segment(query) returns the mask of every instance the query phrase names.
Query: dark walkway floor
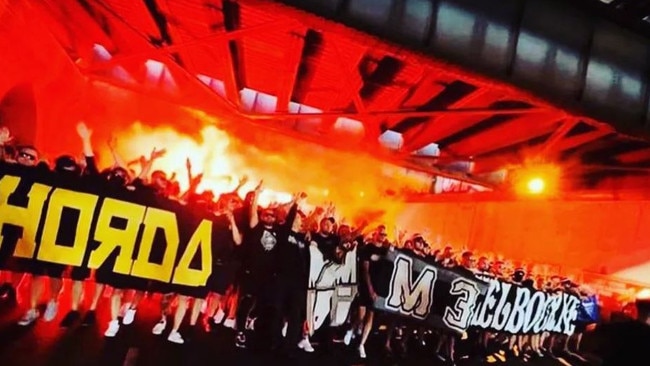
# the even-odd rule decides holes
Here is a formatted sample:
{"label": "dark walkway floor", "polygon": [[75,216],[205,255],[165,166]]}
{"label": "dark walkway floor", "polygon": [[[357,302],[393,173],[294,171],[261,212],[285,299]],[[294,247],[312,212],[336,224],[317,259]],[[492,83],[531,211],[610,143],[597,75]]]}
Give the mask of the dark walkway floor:
{"label": "dark walkway floor", "polygon": [[[225,329],[211,335],[198,330],[186,345],[176,345],[166,341],[166,335],[158,337],[151,334],[151,328],[157,320],[158,303],[154,301],[145,301],[138,312],[135,323],[130,326],[123,326],[116,338],[106,340],[103,336],[107,317],[107,301],[99,309],[100,322],[97,326],[85,328],[78,326],[67,329],[59,328],[59,321],[67,309],[64,303],[55,322],[46,323],[41,320],[31,327],[21,327],[16,324],[24,309],[0,304],[0,366],[21,366],[54,365],[77,366],[130,365],[144,366],[189,365],[292,365],[338,365],[361,364],[352,351],[336,345],[329,352],[318,351],[311,355],[304,354],[293,360],[281,359],[270,354],[236,349],[233,345],[233,335]],[[364,364],[383,365],[437,365],[430,352],[410,352],[407,359],[371,356],[379,353],[375,346],[369,345],[368,352],[371,357]],[[561,360],[546,358],[531,361],[525,365],[581,365],[585,364],[568,358]],[[480,365],[485,363],[480,361],[460,360],[457,365]],[[519,365],[524,363],[517,360],[508,360],[505,365]]]}

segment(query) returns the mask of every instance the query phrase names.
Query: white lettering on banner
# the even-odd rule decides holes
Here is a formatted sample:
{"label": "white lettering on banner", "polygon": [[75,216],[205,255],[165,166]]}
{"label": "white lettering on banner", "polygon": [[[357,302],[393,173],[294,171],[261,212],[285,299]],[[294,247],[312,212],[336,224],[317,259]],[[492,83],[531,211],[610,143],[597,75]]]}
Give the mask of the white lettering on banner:
{"label": "white lettering on banner", "polygon": [[516,288],[516,295],[512,309],[504,330],[509,333],[516,334],[520,332],[524,327],[524,323],[526,310],[528,305],[531,298],[531,294],[529,289],[525,288]]}
{"label": "white lettering on banner", "polygon": [[453,308],[447,307],[444,312],[443,321],[449,328],[454,329],[460,332],[464,332],[469,327],[477,300],[480,291],[476,283],[464,278],[459,278],[454,279],[451,285],[450,292],[451,296],[458,296],[455,304]]}
{"label": "white lettering on banner", "polygon": [[528,306],[527,306],[523,330],[526,334],[531,332],[536,333],[540,333],[542,328],[542,322],[544,314],[543,309],[545,302],[546,297],[544,292],[539,291],[535,291],[532,295]]}
{"label": "white lettering on banner", "polygon": [[496,284],[492,281],[488,281],[488,289],[482,301],[477,301],[477,306],[471,321],[471,326],[488,329],[492,322],[494,316],[488,311],[496,305],[497,299],[495,293],[499,291],[498,281]]}
{"label": "white lettering on banner", "polygon": [[507,283],[500,282],[499,293],[500,298],[494,313],[494,317],[491,326],[494,329],[503,330],[510,314],[511,306],[508,297],[512,285]]}
{"label": "white lettering on banner", "polygon": [[562,322],[562,332],[565,334],[570,335],[575,332],[575,325],[574,323],[578,316],[578,309],[581,304],[580,299],[576,296],[570,296],[564,293],[563,294],[563,307],[564,311],[560,313],[560,322]]}
{"label": "white lettering on banner", "polygon": [[545,308],[546,314],[546,322],[544,327],[544,331],[555,332],[556,322],[556,315],[560,308],[561,304],[561,298],[558,296],[547,296],[546,309]]}
{"label": "white lettering on banner", "polygon": [[433,301],[433,295],[435,283],[437,276],[437,271],[435,267],[427,266],[419,273],[414,284],[412,280],[413,274],[413,260],[409,257],[402,254],[398,254],[394,261],[394,267],[389,287],[389,294],[385,301],[385,308],[402,314],[420,319],[426,319],[429,315]]}
{"label": "white lettering on banner", "polygon": [[352,251],[347,253],[342,265],[324,260],[323,255],[317,247],[310,245],[310,264],[309,285],[307,297],[307,320],[311,334],[321,327],[329,315],[331,326],[339,326],[346,321],[357,291],[357,283],[356,248]]}
{"label": "white lettering on banner", "polygon": [[475,310],[470,322],[471,326],[498,331],[504,331],[512,334],[531,333],[538,334],[545,331],[570,335],[575,331],[574,322],[577,318],[580,301],[578,297],[563,292],[557,293],[549,293],[511,284],[492,278],[488,279],[478,276],[488,283],[489,287],[484,297],[480,298],[477,302]]}

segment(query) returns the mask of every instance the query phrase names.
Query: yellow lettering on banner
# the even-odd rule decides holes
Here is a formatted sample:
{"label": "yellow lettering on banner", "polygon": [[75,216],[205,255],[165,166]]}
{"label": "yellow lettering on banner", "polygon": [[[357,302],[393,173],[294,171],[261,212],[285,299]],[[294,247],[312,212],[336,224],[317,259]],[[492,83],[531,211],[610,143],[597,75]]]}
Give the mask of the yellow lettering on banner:
{"label": "yellow lettering on banner", "polygon": [[[82,264],[89,239],[91,227],[95,209],[99,198],[95,195],[58,188],[51,193],[37,259],[60,264],[79,266]],[[76,232],[72,247],[61,245],[57,242],[57,237],[61,224],[63,209],[68,208],[80,211],[76,227]],[[62,230],[73,230],[75,227],[63,227]]]}
{"label": "yellow lettering on banner", "polygon": [[4,224],[9,224],[22,227],[22,236],[18,241],[15,249],[14,256],[25,258],[32,258],[34,254],[36,244],[36,235],[41,218],[44,204],[52,187],[37,183],[33,184],[28,194],[28,203],[26,208],[15,206],[8,204],[8,198],[16,189],[21,181],[21,177],[9,176],[4,176],[0,181],[0,246],[3,239],[1,233],[1,229]]}
{"label": "yellow lettering on banner", "polygon": [[[175,258],[178,250],[180,241],[176,217],[175,213],[154,208],[148,207],[144,219],[144,229],[137,257],[133,264],[131,274],[138,277],[168,282],[170,281],[174,267]],[[166,246],[163,258],[162,264],[150,263],[149,258],[153,245],[155,234],[158,228],[163,230],[166,240]]]}
{"label": "yellow lettering on banner", "polygon": [[[177,266],[172,281],[173,284],[190,286],[205,286],[212,269],[212,255],[211,251],[212,235],[212,222],[208,220],[202,220],[190,239],[186,249]],[[199,249],[201,252],[201,269],[199,270],[189,268],[191,262]]]}
{"label": "yellow lettering on banner", "polygon": [[[114,266],[113,271],[117,273],[127,275],[131,272],[132,258],[138,234],[146,209],[146,207],[128,202],[107,198],[104,201],[100,211],[95,230],[95,240],[100,244],[90,255],[88,266],[93,269],[99,268],[115,249],[119,247],[119,252]],[[117,228],[111,227],[111,221],[114,217],[126,220],[126,226],[123,230]]]}

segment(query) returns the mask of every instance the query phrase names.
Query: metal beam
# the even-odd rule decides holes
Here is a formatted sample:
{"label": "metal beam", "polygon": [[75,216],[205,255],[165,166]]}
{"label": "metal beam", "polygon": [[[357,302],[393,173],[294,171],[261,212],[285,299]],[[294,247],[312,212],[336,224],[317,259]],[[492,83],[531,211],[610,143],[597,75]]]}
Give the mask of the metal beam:
{"label": "metal beam", "polygon": [[[429,121],[421,125],[417,128],[410,129],[403,133],[404,145],[403,149],[410,152],[418,150],[433,142],[437,142],[477,123],[481,121],[485,116],[439,116],[435,120]],[[481,88],[455,103],[450,107],[457,108],[483,108],[501,99],[503,95],[492,92],[489,88]]]}
{"label": "metal beam", "polygon": [[560,124],[560,120],[564,117],[563,113],[555,112],[533,117],[522,117],[499,124],[485,131],[477,133],[447,147],[451,151],[458,155],[469,156],[483,155],[493,151],[499,150],[510,146],[519,144],[549,133]]}
{"label": "metal beam", "polygon": [[[487,187],[493,187],[490,183],[474,179],[461,173],[444,171],[435,167],[421,164],[410,160],[402,155],[394,153],[376,144],[372,146],[363,143],[353,147],[346,141],[337,141],[321,134],[305,134],[278,124],[262,122],[248,117],[248,115],[234,108],[232,104],[191,74],[185,69],[181,68],[185,75],[189,77],[198,87],[214,99],[220,101],[219,105],[228,108],[230,112],[247,119],[250,124],[268,131],[282,134],[289,137],[327,147],[347,151],[354,151],[369,154],[382,161],[416,171],[436,176],[444,177]],[[96,80],[139,93],[143,93],[169,102],[181,106],[189,106],[182,103],[179,99],[166,97],[159,94],[152,95],[149,91],[99,76],[92,76]],[[303,115],[322,115],[320,114],[298,114],[288,113],[293,118]],[[279,118],[265,118],[269,120],[274,120]]]}
{"label": "metal beam", "polygon": [[236,109],[241,109],[241,102],[240,93],[241,87],[238,82],[237,73],[236,68],[240,66],[235,64],[231,50],[230,43],[232,41],[223,40],[219,42],[218,48],[222,57],[220,60],[221,67],[224,72],[225,77],[223,81],[226,97],[227,100],[234,105]]}
{"label": "metal beam", "polygon": [[627,172],[632,173],[650,173],[650,167],[629,167],[623,166],[601,165],[584,165],[580,168],[586,171],[600,171],[604,170],[611,171]]}
{"label": "metal beam", "polygon": [[[435,9],[429,20],[414,24],[410,21],[411,14],[407,11],[404,15],[391,13],[391,7],[386,6],[374,12],[330,12],[327,0],[298,1],[294,0],[279,0],[316,15],[304,18],[305,24],[329,31],[341,26],[327,23],[337,22],[378,37],[386,38],[403,46],[415,47],[428,56],[436,59],[435,63],[450,72],[458,74],[460,79],[472,80],[471,84],[515,91],[506,84],[518,86],[517,93],[537,104],[550,102],[580,114],[588,114],[598,119],[607,121],[621,131],[628,131],[647,138],[650,124],[633,123],[647,117],[648,95],[633,93],[625,96],[595,100],[584,96],[579,90],[587,88],[595,93],[607,93],[608,86],[591,85],[587,79],[588,69],[598,63],[605,63],[608,69],[624,71],[629,77],[643,86],[647,86],[648,63],[643,61],[647,56],[647,40],[628,30],[630,21],[624,23],[619,19],[612,23],[607,19],[611,12],[585,12],[579,1],[494,1],[486,11],[486,0],[461,0],[463,11],[471,13],[489,26],[512,25],[497,47],[498,51],[478,53],[471,47],[465,47],[472,42],[484,43],[489,35],[477,33],[461,37],[464,42],[440,42],[439,48],[434,38],[453,38],[454,24],[443,25],[435,20],[446,15],[436,10],[437,1],[431,1]],[[512,71],[514,61],[524,56],[526,47],[518,47],[524,43],[535,43],[520,36],[531,26],[528,16],[540,22],[535,27],[535,37],[539,38],[538,44],[547,43],[552,49],[561,49],[568,54],[577,56],[580,67],[570,71],[563,69],[561,62],[547,62],[542,59],[529,62],[542,77],[536,77]],[[618,39],[622,42],[630,45],[627,57],[609,57],[600,45],[610,39]],[[448,66],[443,61],[464,65],[481,71],[483,77]],[[555,75],[567,75],[563,82],[545,82],[544,77],[548,70]],[[563,40],[560,35],[571,31],[572,27],[576,30],[569,40]],[[558,19],[565,26],[557,27],[547,19]],[[361,0],[349,0],[342,3],[356,3],[361,6]],[[506,55],[499,60],[494,59],[495,54]],[[597,26],[603,22],[608,23],[607,27]],[[503,82],[494,83],[495,77]],[[538,94],[537,99],[529,94]]]}
{"label": "metal beam", "polygon": [[[366,108],[359,94],[359,92],[363,85],[363,80],[359,74],[355,70],[360,61],[366,53],[368,49],[364,48],[358,52],[358,59],[351,60],[342,53],[334,41],[332,47],[338,59],[343,81],[341,91],[333,104],[338,107],[344,103],[353,103],[356,113],[366,113]],[[333,117],[323,118],[320,122],[320,129],[325,132],[329,132],[334,127],[339,116],[331,116]],[[372,124],[371,118],[367,118],[363,121],[365,130],[369,128],[366,124]]]}
{"label": "metal beam", "polygon": [[247,117],[256,120],[286,119],[289,118],[342,117],[354,119],[360,119],[368,117],[396,117],[400,118],[409,117],[417,117],[440,116],[448,115],[451,116],[482,116],[501,115],[524,114],[544,114],[553,111],[545,108],[530,108],[500,109],[468,108],[466,109],[453,109],[422,111],[409,110],[387,111],[367,111],[363,113],[335,112],[311,113],[241,113]]}
{"label": "metal beam", "polygon": [[472,172],[474,175],[478,175],[497,171],[498,170],[510,167],[514,165],[518,165],[522,164],[524,152],[522,151],[515,151],[513,152],[505,153],[487,157],[479,157],[474,160]]}
{"label": "metal beam", "polygon": [[241,29],[223,33],[216,33],[212,35],[195,39],[187,42],[156,48],[152,45],[151,49],[141,52],[132,53],[121,55],[116,55],[109,61],[95,64],[83,70],[90,72],[102,71],[110,67],[119,65],[124,62],[141,59],[145,60],[153,57],[166,56],[170,53],[180,51],[189,47],[198,46],[212,46],[214,42],[226,42],[234,40],[250,35],[254,35],[270,31],[277,31],[281,29],[286,29],[290,30],[299,27],[303,26],[295,20],[282,20],[265,23],[257,26]]}
{"label": "metal beam", "polygon": [[559,152],[567,150],[578,147],[585,144],[596,140],[614,133],[612,131],[600,130],[595,131],[587,132],[568,138],[561,140],[553,149],[550,153]]}
{"label": "metal beam", "polygon": [[561,126],[543,143],[541,148],[537,151],[537,155],[542,157],[548,154],[560,141],[564,139],[569,132],[579,123],[579,120],[575,118],[571,118],[563,121]]}
{"label": "metal beam", "polygon": [[616,160],[622,163],[636,163],[647,160],[650,160],[650,148],[644,148],[635,150],[621,154],[616,156]]}
{"label": "metal beam", "polygon": [[298,76],[298,72],[305,40],[305,32],[301,32],[300,34],[292,34],[291,41],[287,48],[285,56],[285,74],[281,76],[281,80],[279,84],[276,107],[276,111],[283,113],[289,112],[289,104],[292,100],[294,87]]}

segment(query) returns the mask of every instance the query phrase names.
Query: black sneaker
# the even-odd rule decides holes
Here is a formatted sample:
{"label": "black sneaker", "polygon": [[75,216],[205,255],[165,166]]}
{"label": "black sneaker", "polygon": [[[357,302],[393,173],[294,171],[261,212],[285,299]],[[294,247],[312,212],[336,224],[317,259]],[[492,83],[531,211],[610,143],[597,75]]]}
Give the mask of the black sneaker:
{"label": "black sneaker", "polygon": [[68,312],[60,323],[60,327],[67,328],[71,326],[80,318],[80,314],[77,310],[72,310]]}
{"label": "black sneaker", "polygon": [[206,317],[208,318],[204,318],[202,322],[202,326],[205,332],[208,333],[213,333],[217,331],[218,327],[218,326],[214,321],[212,317]]}
{"label": "black sneaker", "polygon": [[89,310],[85,315],[82,321],[81,325],[84,326],[91,326],[95,324],[96,322],[96,315],[94,310]]}
{"label": "black sneaker", "polygon": [[246,337],[244,333],[243,332],[239,332],[236,337],[236,341],[235,343],[236,347],[244,349],[246,348]]}

